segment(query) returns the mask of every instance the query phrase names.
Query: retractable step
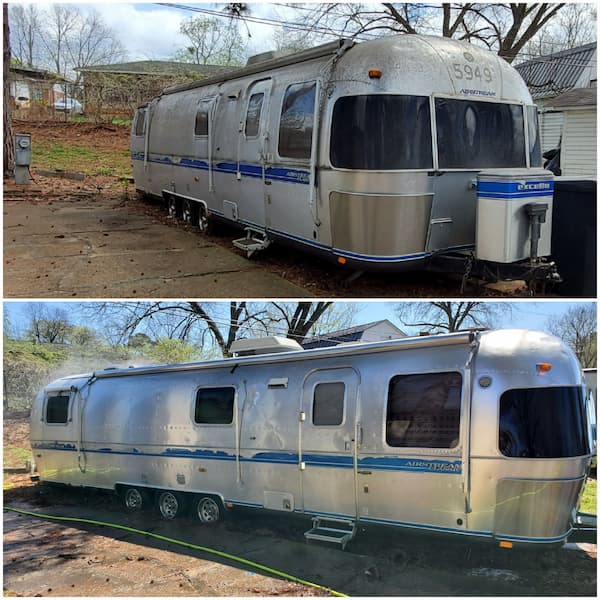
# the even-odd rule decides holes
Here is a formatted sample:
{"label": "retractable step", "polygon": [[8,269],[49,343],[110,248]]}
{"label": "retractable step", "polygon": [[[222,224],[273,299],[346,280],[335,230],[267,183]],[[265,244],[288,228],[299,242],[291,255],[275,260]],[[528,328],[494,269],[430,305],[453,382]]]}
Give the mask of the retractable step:
{"label": "retractable step", "polygon": [[246,233],[246,237],[237,239],[232,242],[234,246],[246,252],[248,258],[250,258],[254,252],[266,249],[270,245],[271,241],[266,236],[265,232],[247,227],[245,229]]}
{"label": "retractable step", "polygon": [[343,551],[348,542],[354,538],[356,531],[356,525],[354,521],[323,516],[317,516],[312,518],[313,528],[304,534],[307,541],[312,540],[339,544]]}

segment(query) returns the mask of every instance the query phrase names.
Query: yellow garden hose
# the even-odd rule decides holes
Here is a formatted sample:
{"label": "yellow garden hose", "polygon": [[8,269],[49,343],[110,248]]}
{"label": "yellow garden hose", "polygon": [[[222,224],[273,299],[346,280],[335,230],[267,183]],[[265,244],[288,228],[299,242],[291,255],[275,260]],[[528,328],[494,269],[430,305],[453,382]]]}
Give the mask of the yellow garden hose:
{"label": "yellow garden hose", "polygon": [[4,510],[32,517],[57,521],[82,523],[107,527],[150,537],[159,540],[175,544],[228,559],[282,578],[297,583],[324,591],[333,596],[342,597],[347,597],[347,595],[314,583],[300,579],[292,575],[228,553],[182,541],[158,534],[121,525],[84,518],[65,517],[42,514],[4,506]]}

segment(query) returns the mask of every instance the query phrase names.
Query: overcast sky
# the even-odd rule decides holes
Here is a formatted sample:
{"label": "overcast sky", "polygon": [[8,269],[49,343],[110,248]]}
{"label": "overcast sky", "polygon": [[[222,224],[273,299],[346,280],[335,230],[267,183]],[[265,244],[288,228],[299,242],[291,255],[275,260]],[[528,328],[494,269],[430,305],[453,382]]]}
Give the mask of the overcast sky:
{"label": "overcast sky", "polygon": [[[172,58],[176,51],[186,45],[186,39],[179,31],[180,22],[191,16],[207,16],[194,12],[166,7],[151,3],[127,3],[126,2],[83,2],[74,4],[84,10],[96,10],[101,14],[104,20],[117,34],[127,51],[129,60],[167,60]],[[249,39],[246,26],[241,26],[240,31],[247,42],[249,56],[273,48],[272,35],[274,28],[266,25],[247,23],[251,35]],[[277,18],[276,11],[283,15],[284,9],[280,7],[275,8],[271,3],[251,2],[251,16]],[[179,4],[217,10],[223,9],[224,4],[184,2]],[[43,6],[49,3],[39,3]]]}

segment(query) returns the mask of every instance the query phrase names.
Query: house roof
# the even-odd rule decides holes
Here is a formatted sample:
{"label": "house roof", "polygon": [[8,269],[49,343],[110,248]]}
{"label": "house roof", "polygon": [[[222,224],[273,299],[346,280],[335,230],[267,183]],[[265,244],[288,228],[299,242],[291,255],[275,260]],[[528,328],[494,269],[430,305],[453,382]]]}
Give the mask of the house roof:
{"label": "house roof", "polygon": [[39,68],[22,66],[20,65],[12,65],[9,70],[10,72],[34,79],[38,79],[46,81],[52,81],[69,82],[69,80],[59,74],[51,72],[47,70]]}
{"label": "house roof", "polygon": [[303,349],[323,348],[335,346],[341,343],[355,342],[360,340],[366,331],[378,325],[385,323],[398,332],[399,337],[405,334],[388,320],[385,319],[332,332],[306,339],[302,344]]}
{"label": "house roof", "polygon": [[592,107],[597,105],[597,88],[576,88],[559,95],[551,100],[546,106],[546,108],[575,108]]}
{"label": "house roof", "polygon": [[[555,96],[574,87],[579,83],[579,87],[587,87],[589,80],[596,78],[596,49],[597,45],[595,42],[586,45],[539,57],[519,64],[515,66],[527,85],[534,99],[546,98]],[[582,86],[580,82],[582,78],[588,81]]]}
{"label": "house roof", "polygon": [[227,67],[219,65],[202,65],[172,61],[144,60],[146,61],[139,61],[119,63],[103,65],[97,65],[76,69],[82,73],[104,73],[117,74],[154,75],[177,75],[197,77],[206,77],[237,69],[234,67]]}

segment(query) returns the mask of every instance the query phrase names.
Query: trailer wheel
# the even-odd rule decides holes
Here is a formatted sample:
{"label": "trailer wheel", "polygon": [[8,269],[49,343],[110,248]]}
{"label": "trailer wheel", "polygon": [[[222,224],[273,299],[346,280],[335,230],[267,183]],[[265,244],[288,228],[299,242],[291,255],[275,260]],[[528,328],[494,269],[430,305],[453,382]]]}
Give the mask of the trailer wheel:
{"label": "trailer wheel", "polygon": [[195,217],[196,208],[195,203],[188,199],[184,199],[182,203],[182,219],[184,223],[191,225],[195,224],[197,220]]}
{"label": "trailer wheel", "polygon": [[171,195],[169,195],[167,199],[167,203],[168,213],[169,217],[176,219],[178,216],[178,205],[177,201],[175,197]]}
{"label": "trailer wheel", "polygon": [[123,497],[126,510],[130,512],[135,512],[141,510],[145,505],[147,501],[145,494],[137,488],[133,487],[127,487],[124,492]]}
{"label": "trailer wheel", "polygon": [[166,491],[158,494],[157,505],[160,514],[163,519],[168,520],[173,519],[181,513],[182,509],[182,502],[180,498],[172,492]]}
{"label": "trailer wheel", "polygon": [[219,502],[210,497],[200,497],[197,502],[196,507],[196,514],[201,523],[210,524],[220,521],[222,517],[222,510]]}

